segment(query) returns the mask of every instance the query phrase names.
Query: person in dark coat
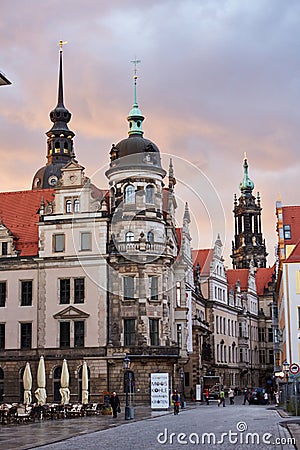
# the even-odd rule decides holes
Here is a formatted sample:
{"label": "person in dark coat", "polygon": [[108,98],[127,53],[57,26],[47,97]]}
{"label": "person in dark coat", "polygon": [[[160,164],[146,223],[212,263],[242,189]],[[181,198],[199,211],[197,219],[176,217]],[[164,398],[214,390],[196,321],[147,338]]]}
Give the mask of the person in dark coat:
{"label": "person in dark coat", "polygon": [[118,411],[120,408],[120,402],[119,398],[116,394],[116,392],[113,392],[110,398],[110,404],[112,408],[113,412],[113,417],[116,418],[117,418],[117,413],[120,411]]}

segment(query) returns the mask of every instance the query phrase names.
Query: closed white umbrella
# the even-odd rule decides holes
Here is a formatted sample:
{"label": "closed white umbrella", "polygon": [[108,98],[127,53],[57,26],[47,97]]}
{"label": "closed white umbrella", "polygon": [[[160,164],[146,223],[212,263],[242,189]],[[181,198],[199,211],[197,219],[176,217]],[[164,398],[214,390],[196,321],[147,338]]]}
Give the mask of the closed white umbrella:
{"label": "closed white umbrella", "polygon": [[86,361],[83,362],[82,371],[82,402],[83,404],[87,404],[88,402],[88,397],[89,393],[88,390],[88,369]]}
{"label": "closed white umbrella", "polygon": [[32,387],[32,376],[29,362],[27,362],[25,368],[23,376],[24,396],[24,404],[28,405],[29,404],[31,403],[32,399],[31,391]]}
{"label": "closed white umbrella", "polygon": [[61,404],[65,405],[70,403],[70,399],[69,380],[69,373],[66,359],[64,359],[63,362],[62,367],[62,371],[60,381],[61,387],[59,391],[60,391],[61,397]]}
{"label": "closed white umbrella", "polygon": [[37,376],[37,383],[38,387],[35,392],[35,397],[36,397],[38,401],[38,405],[45,405],[47,397],[46,388],[46,377],[45,368],[44,357],[42,356],[41,355],[38,367]]}

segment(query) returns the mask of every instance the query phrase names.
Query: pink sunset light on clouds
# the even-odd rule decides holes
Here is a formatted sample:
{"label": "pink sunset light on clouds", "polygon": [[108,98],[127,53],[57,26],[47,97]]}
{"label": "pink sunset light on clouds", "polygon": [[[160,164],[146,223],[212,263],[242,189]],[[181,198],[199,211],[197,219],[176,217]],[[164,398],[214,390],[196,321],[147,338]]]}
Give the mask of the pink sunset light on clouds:
{"label": "pink sunset light on clouds", "polygon": [[[284,204],[300,204],[299,110],[300,90],[300,5],[298,1],[264,0],[241,1],[237,0],[144,0],[134,3],[130,1],[78,0],[29,0],[25,2],[2,0],[1,5],[0,27],[1,37],[0,68],[13,83],[0,89],[1,102],[0,119],[1,191],[30,189],[33,175],[46,161],[46,133],[51,127],[49,112],[56,106],[58,70],[58,40],[63,39],[69,42],[64,48],[64,104],[73,115],[69,127],[76,135],[74,141],[77,160],[86,168],[86,175],[92,177],[96,172],[99,187],[108,187],[102,168],[108,164],[111,145],[127,136],[127,115],[133,103],[132,81],[133,67],[129,62],[136,57],[142,61],[138,68],[138,104],[144,115],[144,136],[157,144],[163,154],[173,155],[187,163],[174,162],[175,175],[182,181],[175,185],[179,200],[178,221],[180,225],[185,200],[189,202],[192,218],[193,247],[210,248],[219,233],[225,246],[224,253],[227,265],[231,267],[230,253],[233,236],[233,194],[239,195],[239,184],[243,176],[242,165],[245,151],[249,161],[249,175],[255,184],[254,194],[261,193],[263,230],[267,246],[269,265],[273,264],[276,240],[275,205],[279,191]],[[207,188],[198,179],[208,180],[216,196],[207,201],[220,203],[224,217],[213,218],[215,211],[210,205],[200,204],[206,195],[199,191],[197,201],[194,190]],[[189,164],[196,168],[187,176]]]}

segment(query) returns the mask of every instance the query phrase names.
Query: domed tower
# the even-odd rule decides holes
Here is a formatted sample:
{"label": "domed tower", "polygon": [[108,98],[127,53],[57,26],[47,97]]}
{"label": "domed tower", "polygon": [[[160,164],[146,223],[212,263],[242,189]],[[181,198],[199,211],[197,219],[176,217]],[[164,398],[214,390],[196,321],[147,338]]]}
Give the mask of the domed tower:
{"label": "domed tower", "polygon": [[261,211],[260,196],[258,192],[257,199],[253,196],[252,192],[254,188],[254,182],[249,178],[248,171],[248,162],[245,154],[243,166],[244,170],[244,176],[240,186],[241,195],[238,200],[235,195],[234,202],[235,236],[232,242],[232,253],[231,257],[233,261],[233,269],[249,268],[252,260],[255,267],[266,267],[266,259],[267,255],[265,241],[262,234],[261,217]]}
{"label": "domed tower", "polygon": [[63,65],[62,50],[63,42],[60,40],[59,65],[58,100],[57,106],[50,113],[50,118],[53,123],[52,128],[45,134],[48,136],[47,143],[47,164],[37,171],[33,178],[32,189],[41,189],[52,188],[56,185],[58,180],[61,176],[61,168],[71,161],[71,158],[75,156],[73,149],[73,137],[76,135],[68,129],[68,124],[71,118],[71,113],[64,107],[63,88]]}
{"label": "domed tower", "polygon": [[174,343],[176,336],[172,326],[174,322],[175,296],[172,289],[176,284],[173,265],[178,253],[178,245],[174,219],[176,203],[173,191],[175,180],[172,166],[169,178],[169,188],[164,188],[163,180],[167,172],[162,168],[159,149],[153,142],[143,137],[142,125],[144,118],[137,102],[137,78],[135,70],[134,81],[134,102],[128,116],[129,129],[127,138],[112,146],[110,153],[110,166],[106,173],[110,187],[110,208],[111,218],[110,222],[108,251],[109,273],[109,333],[108,340],[111,347],[123,348],[129,355],[143,348],[143,355],[152,355],[153,359],[158,354],[157,347],[166,349],[160,351],[160,357],[166,356],[165,366],[162,358],[162,366],[167,370],[172,352],[171,364],[175,364],[178,353]]}

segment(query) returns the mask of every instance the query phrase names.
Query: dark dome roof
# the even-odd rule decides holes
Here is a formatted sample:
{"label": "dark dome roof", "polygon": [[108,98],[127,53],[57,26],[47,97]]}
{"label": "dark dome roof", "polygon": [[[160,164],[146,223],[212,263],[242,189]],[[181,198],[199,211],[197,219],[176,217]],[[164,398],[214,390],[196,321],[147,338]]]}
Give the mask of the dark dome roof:
{"label": "dark dome roof", "polygon": [[53,188],[61,176],[61,168],[65,166],[66,162],[60,162],[62,163],[50,164],[46,165],[38,170],[34,176],[32,184],[32,189],[44,189]]}
{"label": "dark dome roof", "polygon": [[132,135],[127,138],[121,141],[115,146],[118,151],[118,158],[120,158],[134,154],[142,153],[147,152],[154,152],[159,153],[158,147],[150,140],[146,139],[139,135]]}

